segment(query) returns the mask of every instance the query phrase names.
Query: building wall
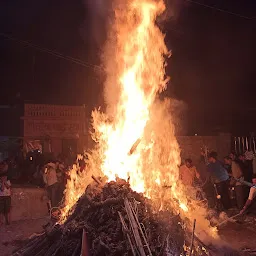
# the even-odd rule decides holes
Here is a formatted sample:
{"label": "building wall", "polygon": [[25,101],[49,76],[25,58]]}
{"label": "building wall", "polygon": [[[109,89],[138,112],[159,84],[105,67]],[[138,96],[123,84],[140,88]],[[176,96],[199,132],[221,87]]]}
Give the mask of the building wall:
{"label": "building wall", "polygon": [[177,139],[180,146],[181,152],[181,157],[183,162],[185,158],[190,158],[196,163],[199,161],[200,157],[201,148],[205,147],[205,146],[211,151],[216,151],[218,154],[220,160],[221,160],[230,152],[231,148],[231,135],[229,134],[221,134],[217,136],[178,136]]}
{"label": "building wall", "polygon": [[[50,150],[56,154],[62,153],[63,140],[76,140],[81,139],[86,136],[85,121],[85,108],[82,106],[65,106],[55,105],[33,104],[25,104],[24,115],[23,119],[24,121],[24,136],[25,140],[41,139],[43,142],[43,147],[47,153]],[[80,146],[82,146],[78,143],[74,143]],[[76,150],[81,151],[78,147]]]}
{"label": "building wall", "polygon": [[45,190],[44,189],[36,188],[26,188],[22,187],[22,188],[21,188],[16,187],[12,188],[12,195],[11,199],[12,201],[11,206],[12,204],[11,215],[11,220],[14,221],[29,219],[35,219],[44,217],[48,215],[47,200],[47,194]]}
{"label": "building wall", "polygon": [[[88,141],[89,134],[87,133],[88,125],[85,115],[85,108],[82,106],[64,106],[52,105],[30,104],[25,104],[24,123],[24,135],[25,139],[42,139],[44,142],[44,150],[47,152],[51,151],[57,154],[62,152],[64,140],[75,139],[77,142],[78,151],[82,152],[83,148]],[[221,134],[217,136],[179,136],[177,137],[181,150],[181,156],[183,160],[188,157],[193,159],[196,163],[200,157],[201,148],[205,146],[211,150],[217,151],[221,160],[231,149],[231,134]]]}

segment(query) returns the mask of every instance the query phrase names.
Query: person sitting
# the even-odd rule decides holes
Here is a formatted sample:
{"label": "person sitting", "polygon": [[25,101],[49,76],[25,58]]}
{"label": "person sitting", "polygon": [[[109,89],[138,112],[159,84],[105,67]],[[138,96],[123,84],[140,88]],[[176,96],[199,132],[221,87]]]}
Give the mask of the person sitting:
{"label": "person sitting", "polygon": [[221,162],[217,160],[217,152],[211,152],[208,157],[208,159],[209,163],[207,167],[213,183],[215,187],[217,195],[218,200],[219,198],[222,205],[222,206],[225,210],[229,209],[231,205],[229,197],[229,176],[226,170],[223,166]]}
{"label": "person sitting", "polygon": [[3,216],[4,215],[7,226],[8,225],[10,224],[10,218],[11,200],[11,184],[9,180],[7,178],[7,173],[1,173],[0,176],[0,212]]}
{"label": "person sitting", "polygon": [[256,174],[254,174],[252,179],[252,183],[253,185],[250,189],[249,195],[247,200],[243,208],[240,212],[240,214],[244,214],[249,208],[252,204],[254,199],[255,199],[256,195]]}

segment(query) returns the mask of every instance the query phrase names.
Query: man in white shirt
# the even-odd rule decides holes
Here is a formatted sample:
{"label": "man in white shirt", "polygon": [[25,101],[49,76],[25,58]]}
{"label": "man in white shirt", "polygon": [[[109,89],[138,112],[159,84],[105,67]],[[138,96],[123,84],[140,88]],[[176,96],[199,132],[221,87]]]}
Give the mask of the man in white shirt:
{"label": "man in white shirt", "polygon": [[48,194],[49,199],[51,203],[51,207],[56,207],[58,204],[58,183],[56,171],[56,165],[53,163],[48,163],[46,166],[45,171],[43,177],[45,183]]}

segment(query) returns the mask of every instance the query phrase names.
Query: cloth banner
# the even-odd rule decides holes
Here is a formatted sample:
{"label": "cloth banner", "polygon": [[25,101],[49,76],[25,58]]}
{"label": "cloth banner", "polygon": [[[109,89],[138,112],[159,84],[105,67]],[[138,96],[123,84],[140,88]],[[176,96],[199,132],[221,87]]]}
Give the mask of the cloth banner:
{"label": "cloth banner", "polygon": [[24,143],[24,147],[26,152],[27,153],[31,151],[40,150],[38,151],[42,152],[42,145],[40,140],[32,140],[34,141],[30,140],[32,141],[27,141]]}

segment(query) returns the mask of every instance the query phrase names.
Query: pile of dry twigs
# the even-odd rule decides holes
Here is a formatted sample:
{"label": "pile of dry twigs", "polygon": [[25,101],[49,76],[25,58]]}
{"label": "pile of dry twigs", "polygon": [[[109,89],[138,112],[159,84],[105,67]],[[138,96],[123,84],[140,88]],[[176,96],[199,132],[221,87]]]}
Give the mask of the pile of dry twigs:
{"label": "pile of dry twigs", "polygon": [[87,251],[91,256],[133,255],[180,255],[183,253],[184,233],[179,216],[174,215],[170,211],[166,212],[154,212],[151,202],[141,194],[134,192],[126,181],[120,179],[115,182],[106,183],[94,182],[88,186],[84,194],[76,204],[72,214],[68,218],[64,224],[60,225],[56,225],[49,231],[41,235],[30,240],[24,247],[17,251],[14,255],[19,255],[26,256],[30,255],[39,256],[67,255],[74,256],[80,255],[82,251]]}
{"label": "pile of dry twigs", "polygon": [[[170,209],[167,211],[154,211],[151,200],[147,199],[141,194],[134,192],[130,187],[129,183],[124,180],[118,179],[114,182],[104,183],[93,177],[94,181],[86,189],[84,194],[78,201],[64,224],[56,224],[39,236],[36,236],[26,242],[25,246],[13,253],[14,256],[89,256],[130,256],[174,256],[183,255],[237,256],[242,254],[227,248],[206,245],[195,236],[194,231],[184,230],[182,222],[179,216],[172,213]],[[189,246],[185,249],[184,243]]]}

